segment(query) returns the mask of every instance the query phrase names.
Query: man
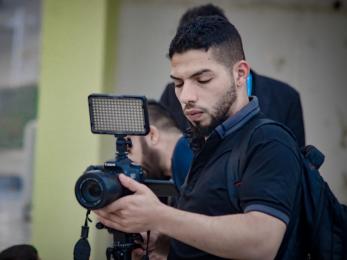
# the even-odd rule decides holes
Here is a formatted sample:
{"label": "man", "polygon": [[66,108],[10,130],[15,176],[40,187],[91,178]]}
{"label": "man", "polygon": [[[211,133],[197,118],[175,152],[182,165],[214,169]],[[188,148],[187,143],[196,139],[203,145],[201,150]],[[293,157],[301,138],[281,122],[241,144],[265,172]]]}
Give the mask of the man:
{"label": "man", "polygon": [[[305,134],[302,108],[299,93],[293,88],[287,84],[274,79],[257,74],[255,71],[251,70],[249,75],[247,84],[249,95],[254,95],[258,97],[259,105],[262,112],[269,118],[282,123],[292,130],[296,137],[299,145],[302,148],[305,144]],[[160,101],[171,113],[182,131],[185,131],[189,125],[184,115],[179,102],[174,91],[174,83],[169,83],[166,87],[161,96]],[[227,19],[222,9],[212,4],[207,4],[196,7],[187,10],[182,16],[179,23],[179,27],[197,17],[200,16],[219,15]]]}
{"label": "man", "polygon": [[183,137],[182,133],[169,113],[162,105],[155,101],[148,101],[148,109],[150,128],[149,133],[145,136],[131,136],[132,146],[128,151],[130,159],[136,163],[140,164],[143,168],[148,178],[155,179],[172,179],[179,190],[184,181],[187,173],[189,171],[190,163],[192,159],[192,153],[189,148],[189,144],[187,139]]}
{"label": "man", "polygon": [[[248,143],[246,156],[247,165],[240,180],[236,179],[237,173],[227,167],[233,147],[233,142],[242,136],[247,125],[262,117],[256,97],[248,98],[246,87],[246,81],[249,71],[249,65],[244,59],[243,49],[240,36],[235,27],[227,20],[218,16],[199,17],[179,29],[171,43],[169,53],[171,64],[171,77],[174,81],[176,94],[181,104],[185,115],[193,126],[196,134],[205,136],[205,142],[194,158],[192,167],[184,185],[176,209],[162,204],[154,194],[145,186],[123,175],[118,176],[122,184],[133,192],[133,195],[123,197],[104,208],[95,211],[100,221],[109,227],[126,232],[143,232],[150,230],[171,237],[168,259],[221,259],[225,258],[246,259],[302,259],[303,255],[300,249],[302,238],[299,233],[300,198],[299,179],[301,171],[301,162],[296,143],[282,128],[274,126],[263,126],[256,130]],[[290,245],[286,240],[290,237]]]}

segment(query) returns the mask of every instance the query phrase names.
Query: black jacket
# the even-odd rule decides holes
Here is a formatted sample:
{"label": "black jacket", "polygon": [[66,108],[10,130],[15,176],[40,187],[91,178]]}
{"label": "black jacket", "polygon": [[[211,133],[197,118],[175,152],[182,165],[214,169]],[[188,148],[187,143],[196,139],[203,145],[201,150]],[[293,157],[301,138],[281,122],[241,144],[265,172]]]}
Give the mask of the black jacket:
{"label": "black jacket", "polygon": [[[252,94],[258,97],[260,108],[263,113],[269,118],[282,123],[292,130],[296,137],[299,145],[301,147],[305,145],[305,134],[301,102],[299,93],[292,87],[285,83],[265,76],[259,75],[252,71]],[[160,98],[160,103],[164,105],[170,111],[176,122],[182,131],[185,131],[188,127],[187,119],[185,117],[182,111],[181,106],[174,92],[174,83],[169,83],[166,87]]]}

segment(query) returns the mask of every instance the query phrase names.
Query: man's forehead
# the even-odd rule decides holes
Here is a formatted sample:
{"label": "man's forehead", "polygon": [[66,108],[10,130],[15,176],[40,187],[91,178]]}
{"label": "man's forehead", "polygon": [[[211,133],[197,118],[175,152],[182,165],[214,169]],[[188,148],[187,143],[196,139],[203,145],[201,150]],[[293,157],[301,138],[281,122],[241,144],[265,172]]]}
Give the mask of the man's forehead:
{"label": "man's forehead", "polygon": [[178,77],[189,77],[201,71],[205,72],[209,71],[213,71],[214,66],[217,62],[212,56],[210,51],[198,50],[190,50],[183,53],[174,54],[171,60],[171,75],[173,78]]}
{"label": "man's forehead", "polygon": [[180,53],[176,53],[172,56],[171,60],[171,64],[174,65],[179,63],[186,62],[192,60],[208,59],[211,54],[211,52],[210,50],[206,51],[203,49],[191,49],[193,50],[188,50],[184,52]]}

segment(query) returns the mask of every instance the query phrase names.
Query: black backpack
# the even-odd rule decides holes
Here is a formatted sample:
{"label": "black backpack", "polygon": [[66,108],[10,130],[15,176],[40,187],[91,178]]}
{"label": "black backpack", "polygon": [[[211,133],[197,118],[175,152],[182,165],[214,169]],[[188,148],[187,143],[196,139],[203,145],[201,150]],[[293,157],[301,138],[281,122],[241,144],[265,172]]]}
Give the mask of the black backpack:
{"label": "black backpack", "polygon": [[[347,259],[347,206],[339,203],[339,202],[327,184],[319,173],[319,169],[324,161],[324,155],[316,147],[309,145],[301,149],[301,154],[304,168],[301,180],[302,195],[302,199],[307,237],[307,259],[334,259]],[[291,131],[285,126],[280,123],[264,118],[259,118],[251,121],[244,130],[241,137],[238,137],[233,150],[238,152],[232,153],[228,165],[242,177],[243,170],[246,162],[246,152],[249,140],[257,128],[266,125],[275,125],[283,129],[287,132],[295,139]]]}

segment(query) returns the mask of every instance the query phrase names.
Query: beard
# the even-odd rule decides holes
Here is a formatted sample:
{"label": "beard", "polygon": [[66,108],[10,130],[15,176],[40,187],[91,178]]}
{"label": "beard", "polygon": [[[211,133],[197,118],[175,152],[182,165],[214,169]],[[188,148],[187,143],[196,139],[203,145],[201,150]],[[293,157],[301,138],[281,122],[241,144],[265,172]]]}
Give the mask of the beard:
{"label": "beard", "polygon": [[[189,122],[193,136],[197,138],[205,137],[209,136],[214,129],[219,125],[225,121],[229,116],[228,113],[230,109],[230,108],[235,102],[237,98],[237,96],[235,84],[232,84],[225,94],[217,101],[210,114],[211,118],[211,122],[208,126],[204,126],[199,123],[193,124]],[[205,110],[205,112],[209,112],[207,111]]]}

